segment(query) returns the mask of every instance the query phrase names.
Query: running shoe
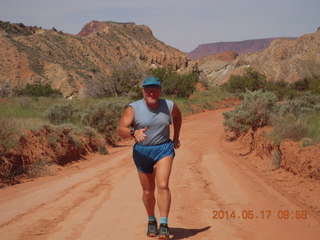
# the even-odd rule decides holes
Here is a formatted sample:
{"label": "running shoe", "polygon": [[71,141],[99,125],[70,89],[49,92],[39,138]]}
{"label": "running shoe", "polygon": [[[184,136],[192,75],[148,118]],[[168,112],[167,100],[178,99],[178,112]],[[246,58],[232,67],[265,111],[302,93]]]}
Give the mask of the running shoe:
{"label": "running shoe", "polygon": [[157,225],[157,221],[149,221],[148,223],[147,236],[150,237],[156,237],[158,234]]}
{"label": "running shoe", "polygon": [[159,228],[158,239],[168,240],[170,235],[168,225],[166,224],[160,224]]}

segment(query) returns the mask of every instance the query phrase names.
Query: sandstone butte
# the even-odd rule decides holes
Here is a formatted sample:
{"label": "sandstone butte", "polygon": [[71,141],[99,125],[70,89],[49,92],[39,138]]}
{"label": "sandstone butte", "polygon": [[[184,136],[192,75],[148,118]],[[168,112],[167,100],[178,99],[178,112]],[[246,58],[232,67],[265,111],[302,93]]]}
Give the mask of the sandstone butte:
{"label": "sandstone butte", "polygon": [[[213,55],[221,53],[227,51],[232,51],[236,52],[240,55],[254,52],[261,51],[268,47],[273,40],[278,39],[276,38],[265,38],[261,39],[254,39],[241,41],[227,42],[217,42],[213,43],[201,44],[193,50],[187,54],[192,60],[196,59],[201,58],[208,55]],[[286,37],[286,39],[294,39],[296,38],[290,37]]]}
{"label": "sandstone butte", "polygon": [[192,71],[194,67],[186,54],[161,42],[154,37],[152,32],[147,26],[130,23],[103,22],[93,21],[84,26],[82,30],[76,35],[59,32],[55,29],[47,30],[36,27],[31,27],[21,24],[12,24],[8,22],[0,22],[0,88],[16,89],[21,88],[27,83],[48,83],[54,88],[60,89],[65,97],[74,96],[86,96],[86,88],[92,83],[98,81],[105,81],[112,73],[116,67],[133,65],[139,69],[147,69],[151,67],[169,67],[181,73],[186,73]]}
{"label": "sandstone butte", "polygon": [[237,75],[241,75],[244,71],[246,69],[250,67],[259,72],[265,75],[268,81],[283,81],[290,82],[320,74],[320,32],[319,30],[313,33],[303,35],[293,40],[281,38],[273,40],[267,48],[262,51],[240,55],[234,52],[227,52],[206,56],[195,60],[198,64],[199,71],[203,74],[204,78],[208,81],[210,85],[220,85],[226,82],[232,74]]}

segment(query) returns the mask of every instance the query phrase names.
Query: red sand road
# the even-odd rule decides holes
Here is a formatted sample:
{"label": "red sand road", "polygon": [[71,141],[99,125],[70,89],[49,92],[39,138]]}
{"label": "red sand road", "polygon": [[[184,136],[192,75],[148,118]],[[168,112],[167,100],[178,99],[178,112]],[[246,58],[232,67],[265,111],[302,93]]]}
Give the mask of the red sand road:
{"label": "red sand road", "polygon": [[[261,240],[293,240],[300,239],[316,240],[320,237],[319,213],[309,213],[305,219],[295,219],[295,214],[286,219],[279,219],[278,212],[282,214],[284,210],[295,211],[305,210],[305,208],[263,179],[250,168],[246,167],[236,155],[232,153],[224,140],[222,109],[193,115],[184,120],[181,136],[181,148],[177,150],[171,178],[172,203],[169,222],[174,239]],[[78,240],[145,239],[146,215],[141,199],[141,190],[135,168],[131,158],[132,140],[121,147],[112,149],[112,155],[91,155],[87,161],[79,162],[53,176],[43,177],[11,187],[0,189],[0,240]],[[220,218],[212,219],[221,209],[225,214],[220,213]],[[226,218],[227,212],[230,216],[233,210],[236,218]],[[253,219],[245,219],[253,215]]]}

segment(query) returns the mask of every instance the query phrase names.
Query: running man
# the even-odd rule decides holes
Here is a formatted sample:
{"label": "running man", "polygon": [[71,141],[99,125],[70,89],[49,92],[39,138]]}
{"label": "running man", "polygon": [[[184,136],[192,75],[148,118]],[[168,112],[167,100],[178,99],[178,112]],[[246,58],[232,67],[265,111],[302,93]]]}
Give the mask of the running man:
{"label": "running man", "polygon": [[[124,137],[134,137],[136,143],[133,148],[133,159],[138,171],[139,179],[143,190],[142,199],[149,218],[148,221],[147,236],[152,237],[158,236],[159,239],[169,239],[168,217],[171,203],[171,195],[169,187],[169,181],[175,150],[180,147],[179,137],[182,121],[181,111],[173,101],[159,98],[161,93],[161,83],[160,79],[153,77],[149,77],[143,80],[142,86],[142,90],[144,98],[135,102],[131,103],[122,115],[118,129],[119,136]],[[160,224],[158,229],[157,221],[155,215],[155,206],[156,202],[155,193],[155,186],[157,186],[157,203],[160,214]],[[170,128],[172,118],[174,133],[173,140],[170,140]]]}

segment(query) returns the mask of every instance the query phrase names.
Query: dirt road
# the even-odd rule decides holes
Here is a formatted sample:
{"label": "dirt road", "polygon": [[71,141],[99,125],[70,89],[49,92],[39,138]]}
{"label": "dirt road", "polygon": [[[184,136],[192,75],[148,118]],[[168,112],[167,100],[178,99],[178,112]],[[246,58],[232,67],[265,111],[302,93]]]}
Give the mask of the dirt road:
{"label": "dirt road", "polygon": [[[201,239],[231,240],[235,239],[252,240],[288,240],[303,239],[314,240],[319,239],[320,233],[319,216],[312,214],[265,181],[252,170],[244,165],[238,157],[231,152],[223,139],[222,110],[189,116],[184,122],[181,135],[181,148],[177,150],[170,184],[173,197],[169,222],[174,239]],[[111,155],[102,156],[92,155],[88,161],[82,161],[55,175],[41,178],[11,187],[0,189],[0,240],[78,240],[145,239],[146,215],[141,199],[141,192],[135,168],[131,158],[132,141],[121,147],[113,149]]]}

